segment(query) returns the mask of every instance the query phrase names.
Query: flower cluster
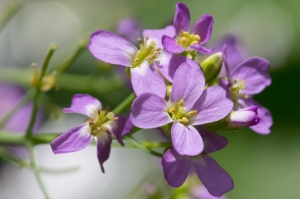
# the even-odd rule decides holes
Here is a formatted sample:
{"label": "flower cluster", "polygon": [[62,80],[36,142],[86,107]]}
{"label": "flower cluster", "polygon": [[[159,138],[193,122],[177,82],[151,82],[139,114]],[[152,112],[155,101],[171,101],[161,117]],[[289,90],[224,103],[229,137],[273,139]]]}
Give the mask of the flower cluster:
{"label": "flower cluster", "polygon": [[[97,142],[97,155],[103,172],[103,163],[108,159],[113,135],[122,144],[122,136],[129,134],[133,125],[143,129],[161,128],[166,135],[170,137],[171,147],[167,147],[162,158],[162,165],[165,178],[169,185],[175,187],[181,186],[186,179],[190,170],[194,170],[211,195],[219,197],[233,188],[233,181],[230,175],[208,154],[222,149],[228,144],[227,139],[218,135],[215,131],[220,130],[230,130],[248,127],[261,134],[267,134],[272,123],[272,119],[268,110],[260,105],[252,99],[253,95],[260,92],[271,83],[268,72],[269,64],[267,60],[257,57],[253,57],[239,63],[240,53],[232,41],[222,42],[222,46],[210,49],[203,46],[211,37],[214,20],[211,15],[205,14],[195,23],[193,28],[190,32],[190,14],[187,6],[183,3],[177,3],[174,20],[174,24],[158,30],[143,30],[144,39],[138,38],[139,44],[139,49],[134,45],[123,38],[111,32],[104,30],[98,30],[91,34],[88,49],[94,57],[109,64],[125,66],[136,96],[132,104],[129,120],[115,115],[107,109],[102,110],[101,103],[96,99],[88,95],[75,95],[70,108],[63,110],[68,113],[73,112],[87,115],[88,117],[83,124],[66,132],[51,143],[54,153],[64,153],[77,151],[83,149],[95,138]],[[199,63],[194,60],[201,54],[212,54]]]}

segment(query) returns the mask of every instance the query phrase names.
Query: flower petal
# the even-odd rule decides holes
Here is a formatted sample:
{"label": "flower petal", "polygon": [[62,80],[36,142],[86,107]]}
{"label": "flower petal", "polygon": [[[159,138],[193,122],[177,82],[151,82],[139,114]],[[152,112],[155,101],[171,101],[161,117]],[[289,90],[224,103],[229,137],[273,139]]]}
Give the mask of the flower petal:
{"label": "flower petal", "polygon": [[144,61],[141,65],[130,69],[131,75],[131,81],[133,89],[136,95],[138,96],[146,92],[153,93],[160,96],[164,98],[166,94],[166,86],[163,77],[156,71],[154,67],[150,66],[148,61]]}
{"label": "flower petal", "polygon": [[231,111],[233,106],[233,102],[229,99],[226,96],[226,92],[222,87],[218,86],[211,86],[206,89],[202,94],[195,104],[192,109],[198,111],[195,118],[193,125],[198,125],[212,122],[217,121],[225,117]]}
{"label": "flower petal", "polygon": [[196,69],[200,69],[200,68],[199,64],[185,56],[184,56],[177,54],[173,54],[166,51],[162,50],[160,56],[157,60],[155,60],[156,67],[160,70],[161,73],[169,82],[173,82],[173,79],[175,72],[182,63],[186,62],[191,66]]}
{"label": "flower petal", "polygon": [[203,150],[204,145],[203,142],[202,138],[198,131],[192,126],[191,125],[187,126],[185,126],[179,122],[175,121],[171,129],[172,141],[174,148],[180,155],[195,156],[200,154]]}
{"label": "flower petal", "polygon": [[192,49],[193,49],[200,53],[205,54],[209,54],[213,52],[214,48],[213,49],[209,49],[205,47],[200,44],[195,44],[190,46],[188,47]]}
{"label": "flower petal", "polygon": [[174,38],[164,35],[162,38],[162,44],[165,50],[168,52],[176,54],[179,54],[185,51],[185,48],[179,45]]}
{"label": "flower petal", "polygon": [[207,153],[211,153],[222,149],[227,146],[228,142],[227,138],[220,136],[216,133],[214,132],[210,132],[206,131],[203,127],[199,127],[199,131],[203,139],[204,145],[204,151]]}
{"label": "flower petal", "polygon": [[212,33],[212,29],[214,22],[214,20],[212,16],[207,14],[204,14],[194,25],[192,32],[192,33],[196,34],[200,36],[200,45],[201,45],[209,41],[210,38]]}
{"label": "flower petal", "polygon": [[232,73],[231,69],[228,65],[227,57],[228,55],[227,45],[226,43],[223,47],[223,65],[225,69],[224,76],[224,77],[228,77],[229,82],[232,83],[232,75],[231,75]]}
{"label": "flower petal", "polygon": [[136,55],[138,51],[136,47],[132,44],[128,42],[128,41],[117,35],[108,31],[102,30],[98,30],[91,34],[90,38],[90,42],[88,46],[88,48],[92,55],[96,58],[104,62],[117,65],[127,66],[127,67],[132,65],[132,61],[133,59]]}
{"label": "flower petal", "polygon": [[111,146],[112,140],[111,135],[110,135],[105,132],[101,132],[100,136],[97,136],[97,155],[98,161],[100,165],[102,172],[105,173],[104,166],[103,168],[103,163],[109,158]]}
{"label": "flower petal", "polygon": [[174,75],[171,94],[170,97],[170,102],[172,103],[176,103],[180,101],[181,100],[183,100],[186,111],[189,111],[200,96],[203,91],[205,83],[205,79],[203,74],[202,71],[191,66],[188,63],[184,63],[179,66]]}
{"label": "flower petal", "polygon": [[140,128],[154,128],[162,126],[169,123],[173,121],[167,113],[166,102],[163,98],[157,95],[149,93],[143,93],[135,99],[132,105],[131,110],[131,114],[130,119],[132,123],[136,126]]}
{"label": "flower petal", "polygon": [[169,185],[173,187],[178,187],[182,185],[186,179],[191,166],[191,159],[181,156],[173,149],[170,149],[163,155],[162,160],[162,164],[164,175],[165,178]]}
{"label": "flower petal", "polygon": [[130,133],[132,129],[133,126],[129,118],[126,118],[122,116],[117,116],[118,118],[119,119],[115,121],[115,126],[112,127],[110,131],[121,145],[124,146],[124,144],[122,140],[122,137]]}
{"label": "flower petal", "polygon": [[215,196],[220,197],[227,192],[233,189],[234,185],[233,181],[230,175],[213,159],[209,156],[208,155],[204,155],[204,157],[200,156],[198,156],[198,160],[194,159],[193,164],[194,169],[200,179],[211,195]]}
{"label": "flower petal", "polygon": [[175,29],[173,25],[170,25],[163,29],[147,29],[143,31],[143,35],[145,39],[147,35],[148,37],[149,35],[149,39],[147,43],[148,44],[150,44],[153,40],[156,44],[156,48],[162,48],[162,36],[165,35],[166,35],[170,37],[174,37],[175,35]]}
{"label": "flower petal", "polygon": [[210,194],[206,188],[202,185],[197,185],[199,186],[194,187],[192,190],[193,195],[198,199],[198,198],[201,199],[226,199],[226,197],[225,196],[219,197],[215,197]]}
{"label": "flower petal", "polygon": [[75,127],[64,133],[51,142],[50,144],[54,154],[58,154],[74,152],[81,150],[85,148],[92,142],[93,138],[90,133],[91,131],[90,127],[88,123],[85,123],[76,127]]}
{"label": "flower petal", "polygon": [[258,57],[253,57],[246,60],[239,65],[232,73],[232,78],[237,80],[238,81],[246,80],[244,89],[240,91],[240,93],[247,94],[255,94],[260,93],[263,89],[271,84],[271,80],[269,74],[269,69],[270,65],[268,61],[262,58]]}
{"label": "flower petal", "polygon": [[95,118],[98,113],[98,109],[100,112],[102,108],[102,106],[99,100],[87,94],[75,94],[72,99],[72,103],[70,108],[65,108],[62,110],[66,113],[77,113],[86,115],[90,117],[91,118]]}
{"label": "flower petal", "polygon": [[265,135],[271,133],[270,128],[273,124],[273,120],[271,114],[268,109],[262,106],[252,99],[250,98],[248,99],[240,99],[238,102],[244,107],[256,106],[258,109],[257,108],[258,117],[262,120],[257,125],[251,126],[250,127],[252,130],[260,134],[264,134]]}
{"label": "flower petal", "polygon": [[181,2],[176,4],[176,10],[174,18],[174,24],[176,31],[176,35],[179,36],[181,32],[185,31],[188,32],[190,31],[190,15],[188,7],[183,3]]}

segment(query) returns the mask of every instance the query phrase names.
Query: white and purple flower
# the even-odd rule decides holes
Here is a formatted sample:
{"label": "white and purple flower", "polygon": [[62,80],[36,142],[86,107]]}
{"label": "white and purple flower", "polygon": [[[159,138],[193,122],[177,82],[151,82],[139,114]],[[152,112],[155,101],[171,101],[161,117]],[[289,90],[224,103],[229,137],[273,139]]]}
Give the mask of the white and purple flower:
{"label": "white and purple flower", "polygon": [[107,110],[101,110],[102,108],[100,101],[87,94],[76,94],[72,100],[72,104],[70,108],[65,108],[62,110],[66,113],[77,113],[86,115],[88,117],[83,124],[75,127],[64,133],[51,142],[51,148],[55,154],[60,154],[74,152],[81,150],[85,148],[92,142],[93,138],[97,141],[97,155],[100,166],[103,173],[104,173],[104,169],[103,164],[109,157],[110,151],[110,147],[112,140],[112,134],[122,146],[124,145],[122,139],[123,136],[131,132],[132,126],[131,121],[121,116],[115,117],[114,113],[110,112]]}
{"label": "white and purple flower", "polygon": [[164,155],[162,159],[162,164],[165,178],[170,186],[177,187],[182,185],[186,179],[189,173],[190,169],[194,170],[203,184],[207,189],[210,194],[217,197],[221,197],[225,193],[233,189],[234,185],[233,181],[229,174],[213,159],[207,154],[220,150],[225,147],[228,143],[227,139],[218,135],[217,133],[211,132],[207,132],[201,128],[200,131],[203,138],[204,144],[204,148],[203,152],[199,155],[193,157],[181,155],[173,149],[169,149]]}
{"label": "white and purple flower", "polygon": [[136,98],[132,105],[132,107],[130,119],[135,126],[142,128],[154,128],[158,127],[169,126],[173,123],[171,131],[172,142],[175,150],[182,155],[192,156],[199,155],[203,149],[203,142],[200,135],[194,126],[212,122],[222,119],[232,110],[233,104],[231,100],[227,98],[225,90],[219,86],[214,86],[204,89],[205,81],[203,74],[200,70],[190,66],[188,63],[184,63],[179,66],[174,75],[172,87],[169,100],[165,101],[164,97],[151,93],[144,93]]}
{"label": "white and purple flower", "polygon": [[211,36],[212,32],[212,28],[214,23],[214,19],[211,15],[205,14],[195,23],[190,35],[190,15],[188,7],[184,3],[180,2],[180,3],[176,4],[176,10],[174,18],[174,25],[176,32],[175,38],[169,35],[164,35],[162,38],[162,43],[166,51],[177,54],[183,53],[184,51],[188,51],[192,50],[202,53],[207,54],[211,53],[214,49],[208,49],[202,45],[208,42]]}

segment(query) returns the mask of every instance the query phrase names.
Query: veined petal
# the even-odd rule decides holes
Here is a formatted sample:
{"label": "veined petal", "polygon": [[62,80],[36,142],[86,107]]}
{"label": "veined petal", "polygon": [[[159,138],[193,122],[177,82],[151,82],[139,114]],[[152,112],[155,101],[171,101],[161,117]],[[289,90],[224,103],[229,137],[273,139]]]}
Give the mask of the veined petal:
{"label": "veined petal", "polygon": [[162,36],[165,35],[166,35],[170,37],[174,37],[175,35],[175,29],[173,25],[170,25],[163,29],[147,29],[143,31],[143,35],[145,39],[146,36],[149,36],[149,41],[148,39],[147,44],[150,44],[153,40],[156,44],[156,48],[163,48],[162,43]]}
{"label": "veined petal", "polygon": [[213,159],[209,156],[205,154],[203,158],[200,154],[197,159],[195,157],[193,160],[193,167],[196,173],[200,179],[211,195],[218,197],[220,197],[227,192],[233,189],[234,185],[233,181],[230,175]]}
{"label": "veined petal", "polygon": [[196,69],[200,70],[200,68],[199,64],[185,56],[182,56],[178,54],[173,54],[166,51],[162,50],[160,55],[158,59],[154,61],[157,67],[160,71],[163,76],[170,82],[173,82],[173,79],[175,72],[182,63],[186,62],[191,66]]}
{"label": "veined petal", "polygon": [[170,149],[163,155],[162,160],[162,166],[163,168],[164,176],[169,185],[173,187],[178,187],[182,185],[186,179],[191,166],[191,159],[187,158],[188,157],[180,156],[174,149]]}
{"label": "veined petal", "polygon": [[208,54],[213,53],[211,52],[215,49],[213,48],[214,49],[209,49],[205,47],[200,44],[195,44],[188,47],[192,49],[193,49],[200,53],[204,54]]}
{"label": "veined petal", "polygon": [[66,113],[77,113],[86,115],[93,119],[94,118],[95,118],[98,113],[98,111],[101,111],[102,107],[102,106],[99,100],[87,94],[75,94],[72,99],[72,103],[70,108],[65,108],[62,110]]}
{"label": "veined petal", "polygon": [[164,35],[162,38],[162,44],[165,50],[168,52],[176,54],[179,54],[185,51],[185,48],[179,45],[174,38]]}
{"label": "veined petal", "polygon": [[248,107],[255,106],[259,109],[257,109],[258,117],[262,120],[256,125],[248,127],[250,128],[254,131],[260,134],[264,134],[265,135],[271,133],[270,128],[273,124],[273,120],[271,114],[268,109],[262,106],[252,99],[250,98],[248,99],[240,99],[238,102],[244,107]]}
{"label": "veined petal", "polygon": [[198,125],[217,121],[223,118],[227,115],[229,114],[233,107],[233,102],[229,99],[226,97],[226,93],[224,89],[219,86],[210,86],[205,90],[197,101],[194,105],[192,109],[198,111],[195,118],[193,125]]}
{"label": "veined petal", "polygon": [[138,127],[143,128],[154,128],[162,126],[169,123],[173,121],[167,112],[166,101],[161,97],[157,95],[149,93],[143,93],[135,99],[132,105],[130,119],[133,124]]}
{"label": "veined petal", "polygon": [[227,76],[229,80],[230,83],[232,83],[232,74],[231,76],[232,72],[231,69],[228,64],[227,58],[228,54],[227,49],[227,45],[226,43],[223,47],[223,64],[225,68],[225,76]]}
{"label": "veined petal", "polygon": [[222,149],[227,146],[228,142],[228,140],[224,137],[220,136],[216,133],[214,132],[210,132],[206,131],[203,127],[199,127],[199,131],[203,139],[204,145],[204,151],[207,153],[211,153]]}
{"label": "veined petal", "polygon": [[129,118],[126,118],[122,116],[117,116],[118,118],[119,119],[115,121],[115,125],[113,126],[112,127],[110,131],[121,145],[124,146],[124,144],[122,140],[122,137],[130,133],[132,129],[133,126]]}
{"label": "veined petal", "polygon": [[183,3],[181,2],[176,4],[176,10],[174,18],[174,26],[176,30],[176,35],[179,36],[181,32],[185,31],[188,32],[190,31],[190,13],[188,7]]}
{"label": "veined petal", "polygon": [[108,31],[102,30],[98,30],[91,34],[90,38],[90,42],[88,46],[88,48],[92,55],[96,58],[104,62],[117,65],[127,66],[127,67],[132,65],[132,61],[133,59],[136,55],[138,51],[136,47],[135,46],[124,39],[115,34]]}
{"label": "veined petal", "polygon": [[131,78],[132,86],[134,91],[137,96],[141,95],[143,93],[150,92],[148,93],[153,93],[164,98],[166,94],[166,86],[163,77],[156,71],[154,67],[150,66],[149,62],[145,60],[142,64],[136,67],[130,69],[131,73]]}
{"label": "veined petal", "polygon": [[91,131],[89,124],[85,123],[76,127],[75,127],[64,133],[51,142],[50,144],[54,154],[58,154],[74,152],[81,150],[85,148],[92,142],[93,138],[90,133]]}
{"label": "veined petal", "polygon": [[173,103],[180,102],[178,101],[183,100],[186,111],[189,111],[200,96],[203,91],[205,83],[205,79],[203,73],[198,69],[196,69],[188,64],[189,63],[184,63],[179,66],[174,75],[171,94],[170,97],[170,102]]}
{"label": "veined petal", "polygon": [[175,121],[171,129],[172,141],[174,148],[180,155],[193,156],[199,155],[203,150],[204,145],[203,142],[202,138],[198,131],[192,126],[191,125],[187,126],[185,126],[182,124]]}
{"label": "veined petal", "polygon": [[108,159],[110,154],[111,144],[112,140],[111,135],[105,132],[101,132],[100,136],[97,136],[97,155],[98,161],[100,165],[101,169],[102,172],[105,173],[104,166],[103,168],[103,163]]}
{"label": "veined petal", "polygon": [[258,57],[253,57],[246,60],[239,65],[232,73],[232,78],[238,80],[236,81],[241,81],[245,80],[245,88],[240,91],[240,93],[247,94],[256,94],[262,91],[263,89],[271,84],[271,80],[269,74],[269,69],[270,65],[268,61],[262,58]]}
{"label": "veined petal", "polygon": [[210,38],[212,33],[212,29],[214,22],[214,20],[212,16],[208,14],[204,14],[194,25],[192,32],[192,33],[196,34],[200,36],[200,42],[199,44],[201,45],[209,41]]}

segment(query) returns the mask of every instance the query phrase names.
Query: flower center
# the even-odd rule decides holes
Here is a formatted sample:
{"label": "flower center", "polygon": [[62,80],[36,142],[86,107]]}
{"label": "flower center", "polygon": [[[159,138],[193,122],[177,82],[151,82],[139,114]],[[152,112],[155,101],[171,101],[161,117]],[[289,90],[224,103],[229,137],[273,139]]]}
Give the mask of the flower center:
{"label": "flower center", "polygon": [[187,125],[190,121],[192,116],[194,116],[197,112],[197,110],[195,110],[187,112],[186,111],[184,107],[184,103],[183,100],[180,100],[177,104],[168,109],[168,112],[171,118],[176,121],[182,123],[183,125]]}
{"label": "flower center", "polygon": [[149,39],[149,35],[148,37],[147,35],[144,41],[140,38],[138,38],[138,40],[140,44],[140,49],[137,54],[133,61],[132,66],[135,67],[140,65],[145,59],[152,63],[152,60],[156,58],[160,53],[161,48],[156,48],[155,50],[156,44],[154,41],[151,41],[149,45],[147,47],[147,43]]}
{"label": "flower center", "polygon": [[104,133],[106,133],[110,134],[112,132],[109,132],[111,126],[112,128],[115,124],[115,122],[118,118],[117,116],[116,118],[113,112],[109,112],[109,108],[108,106],[105,110],[101,111],[98,110],[98,114],[96,116],[94,120],[92,118],[88,118],[84,121],[87,122],[88,122],[91,128],[91,135],[96,136],[98,136]]}
{"label": "flower center", "polygon": [[238,81],[235,79],[234,78],[232,85],[230,89],[231,99],[235,101],[240,98],[241,98],[241,97],[246,99],[250,97],[249,96],[245,94],[241,94],[240,91],[244,89],[245,87],[246,80]]}
{"label": "flower center", "polygon": [[178,37],[177,42],[180,46],[181,46],[185,48],[191,46],[189,45],[199,44],[200,40],[201,39],[199,35],[195,34],[189,34],[188,32],[184,32]]}

